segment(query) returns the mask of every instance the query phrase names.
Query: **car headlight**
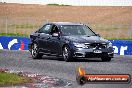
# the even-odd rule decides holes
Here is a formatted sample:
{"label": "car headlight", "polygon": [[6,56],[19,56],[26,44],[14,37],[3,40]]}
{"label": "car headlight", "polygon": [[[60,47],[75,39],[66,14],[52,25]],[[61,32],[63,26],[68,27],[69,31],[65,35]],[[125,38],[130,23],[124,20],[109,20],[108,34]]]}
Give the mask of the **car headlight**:
{"label": "car headlight", "polygon": [[73,43],[75,47],[80,48],[87,48],[87,46],[85,44],[81,43]]}
{"label": "car headlight", "polygon": [[112,47],[112,43],[110,41],[107,46],[107,48]]}

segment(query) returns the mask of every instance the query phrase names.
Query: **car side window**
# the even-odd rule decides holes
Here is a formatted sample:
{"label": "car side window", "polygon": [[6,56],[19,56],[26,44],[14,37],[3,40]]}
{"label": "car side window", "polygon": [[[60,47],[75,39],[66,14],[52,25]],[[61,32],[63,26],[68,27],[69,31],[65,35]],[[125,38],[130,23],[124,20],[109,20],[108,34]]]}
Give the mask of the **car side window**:
{"label": "car side window", "polygon": [[59,33],[59,30],[57,26],[55,25],[53,25],[51,29],[50,35],[51,34],[52,35],[54,33]]}
{"label": "car side window", "polygon": [[39,33],[44,33],[49,34],[51,27],[51,26],[52,25],[48,24],[46,25],[45,25],[41,28],[40,29],[38,32]]}

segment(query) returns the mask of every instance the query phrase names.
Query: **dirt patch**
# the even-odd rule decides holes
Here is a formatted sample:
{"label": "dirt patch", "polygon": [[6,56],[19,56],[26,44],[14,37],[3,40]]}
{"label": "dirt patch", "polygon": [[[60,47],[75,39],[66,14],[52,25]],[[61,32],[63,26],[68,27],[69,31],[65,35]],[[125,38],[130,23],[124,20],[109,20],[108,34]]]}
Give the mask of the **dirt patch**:
{"label": "dirt patch", "polygon": [[[8,33],[20,33],[29,35],[41,25],[48,21],[48,22],[59,21],[82,22],[81,23],[89,24],[93,29],[99,33],[104,37],[108,37],[110,36],[119,38],[122,37],[124,38],[131,37],[132,31],[130,30],[132,26],[132,8],[131,6],[127,7],[128,6],[123,7],[119,6],[118,7],[114,6],[113,7],[107,6],[48,6],[44,5],[20,4],[0,4],[0,31],[2,32],[6,32],[6,29]],[[108,31],[110,32],[109,34],[108,36]],[[121,33],[125,33],[123,34],[121,36]]]}
{"label": "dirt patch", "polygon": [[97,23],[106,24],[128,24],[132,23],[132,17],[131,19],[132,13],[132,7],[114,7],[98,6],[99,7],[91,6],[59,6],[55,6],[37,5],[33,5],[15,4],[0,4],[0,17],[2,17],[6,16],[10,18],[11,19],[17,19],[19,17],[25,18],[30,17],[34,19],[38,19],[41,23],[42,22],[46,19],[50,21],[68,21],[81,22],[85,22],[93,24],[99,24]]}

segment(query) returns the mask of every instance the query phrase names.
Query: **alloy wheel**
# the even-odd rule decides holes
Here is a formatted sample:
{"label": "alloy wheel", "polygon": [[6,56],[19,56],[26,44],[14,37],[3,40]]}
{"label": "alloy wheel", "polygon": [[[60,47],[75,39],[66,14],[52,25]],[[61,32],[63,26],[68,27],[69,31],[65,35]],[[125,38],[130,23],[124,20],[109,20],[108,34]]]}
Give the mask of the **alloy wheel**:
{"label": "alloy wheel", "polygon": [[38,48],[37,50],[37,44],[33,44],[32,50],[31,53],[32,51],[32,56],[35,57],[37,53]]}

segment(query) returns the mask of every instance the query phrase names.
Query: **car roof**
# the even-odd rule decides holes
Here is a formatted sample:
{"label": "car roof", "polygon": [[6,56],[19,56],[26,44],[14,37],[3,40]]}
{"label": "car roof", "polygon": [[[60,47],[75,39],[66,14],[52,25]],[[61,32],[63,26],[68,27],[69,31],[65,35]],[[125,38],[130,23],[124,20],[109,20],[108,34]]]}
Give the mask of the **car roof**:
{"label": "car roof", "polygon": [[50,24],[61,25],[84,25],[80,23],[69,22],[53,22]]}

